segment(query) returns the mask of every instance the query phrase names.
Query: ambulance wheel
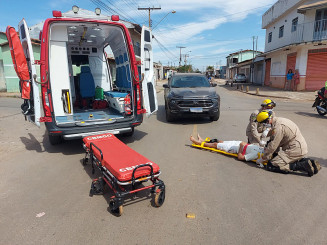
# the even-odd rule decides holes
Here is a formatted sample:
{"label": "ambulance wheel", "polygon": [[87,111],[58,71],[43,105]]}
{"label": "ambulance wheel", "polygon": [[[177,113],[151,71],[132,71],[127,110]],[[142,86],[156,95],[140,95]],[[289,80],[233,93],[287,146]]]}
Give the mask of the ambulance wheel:
{"label": "ambulance wheel", "polygon": [[165,200],[165,190],[158,189],[160,190],[160,191],[156,193],[154,202],[156,207],[158,207],[162,206]]}
{"label": "ambulance wheel", "polygon": [[123,213],[123,205],[120,205],[118,208],[114,209],[114,203],[115,205],[114,201],[110,201],[109,206],[111,213],[116,214],[114,215],[121,216]]}
{"label": "ambulance wheel", "polygon": [[57,135],[50,135],[49,133],[49,141],[51,145],[57,145],[61,143],[62,141],[62,137]]}

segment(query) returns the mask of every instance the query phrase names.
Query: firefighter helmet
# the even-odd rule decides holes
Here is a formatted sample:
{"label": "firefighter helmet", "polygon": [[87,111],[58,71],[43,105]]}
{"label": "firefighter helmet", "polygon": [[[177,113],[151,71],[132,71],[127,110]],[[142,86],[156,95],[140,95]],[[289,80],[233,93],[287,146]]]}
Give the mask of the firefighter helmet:
{"label": "firefighter helmet", "polygon": [[266,99],[262,102],[261,106],[264,107],[271,107],[272,108],[276,106],[276,103],[270,99]]}
{"label": "firefighter helmet", "polygon": [[257,114],[256,121],[260,123],[264,123],[268,121],[268,120],[272,118],[272,111],[270,110],[265,110],[261,111],[258,115]]}

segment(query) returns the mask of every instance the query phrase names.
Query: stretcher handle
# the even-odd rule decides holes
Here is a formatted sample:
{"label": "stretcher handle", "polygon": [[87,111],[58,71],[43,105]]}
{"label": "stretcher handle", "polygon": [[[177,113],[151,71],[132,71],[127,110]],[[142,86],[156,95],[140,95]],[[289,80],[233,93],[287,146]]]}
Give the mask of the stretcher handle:
{"label": "stretcher handle", "polygon": [[152,180],[153,178],[153,167],[151,165],[147,164],[142,164],[140,165],[134,168],[136,169],[133,170],[132,177],[132,183],[134,186],[135,179],[135,175],[134,175],[136,170],[139,168],[146,167],[150,167],[151,171],[150,173],[151,177]]}
{"label": "stretcher handle", "polygon": [[101,162],[103,159],[103,154],[101,150],[93,143],[90,143],[90,150],[93,155],[92,145],[93,146],[99,151],[99,152],[101,156]]}

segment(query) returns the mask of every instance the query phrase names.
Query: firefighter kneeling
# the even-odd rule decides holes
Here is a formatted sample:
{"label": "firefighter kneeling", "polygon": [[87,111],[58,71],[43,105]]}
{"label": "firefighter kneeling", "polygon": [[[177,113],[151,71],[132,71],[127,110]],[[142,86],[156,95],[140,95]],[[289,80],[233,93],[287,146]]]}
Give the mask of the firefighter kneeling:
{"label": "firefighter kneeling", "polygon": [[317,174],[321,167],[318,161],[304,157],[308,153],[307,144],[298,127],[295,123],[288,119],[279,117],[274,117],[271,111],[267,110],[264,110],[257,115],[257,122],[262,124],[267,128],[272,127],[269,133],[270,141],[264,149],[263,157],[257,160],[257,164],[262,165],[263,161],[269,160],[266,166],[267,170],[282,173],[289,173],[291,170],[305,172],[311,177],[313,174]]}

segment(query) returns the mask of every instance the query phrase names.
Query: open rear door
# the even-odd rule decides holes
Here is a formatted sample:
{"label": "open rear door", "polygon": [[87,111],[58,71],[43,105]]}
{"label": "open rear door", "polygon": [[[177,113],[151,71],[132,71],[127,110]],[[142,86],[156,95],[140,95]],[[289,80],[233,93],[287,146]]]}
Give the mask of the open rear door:
{"label": "open rear door", "polygon": [[143,105],[146,110],[146,114],[148,117],[152,114],[158,110],[157,96],[156,93],[154,77],[153,61],[152,38],[152,33],[149,27],[144,26],[142,27],[141,42],[141,63],[142,61],[141,69],[141,73],[144,74],[144,79],[142,83],[143,99]]}
{"label": "open rear door", "polygon": [[34,107],[34,116],[32,115],[28,117],[30,121],[34,122],[39,128],[40,126],[40,120],[41,112],[40,97],[39,84],[35,81],[34,77],[37,77],[36,66],[34,63],[35,62],[33,52],[31,40],[29,34],[27,25],[24,19],[19,23],[18,28],[19,34],[24,53],[27,61],[28,67],[30,74],[32,88],[31,88],[33,92],[33,97],[30,98],[31,105]]}

